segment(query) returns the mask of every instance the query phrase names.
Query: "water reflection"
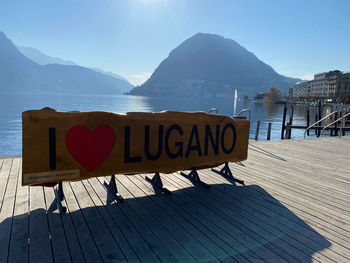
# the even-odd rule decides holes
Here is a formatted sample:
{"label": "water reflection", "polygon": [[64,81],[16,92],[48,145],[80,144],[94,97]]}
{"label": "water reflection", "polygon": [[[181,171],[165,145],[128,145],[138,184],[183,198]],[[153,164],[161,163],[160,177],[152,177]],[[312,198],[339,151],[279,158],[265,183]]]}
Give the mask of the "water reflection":
{"label": "water reflection", "polygon": [[[119,113],[124,113],[133,111],[142,112],[155,112],[167,110],[182,111],[202,111],[207,112],[212,108],[217,108],[219,114],[233,116],[233,98],[150,98],[146,97],[117,95],[113,96],[93,95],[73,95],[61,94],[57,95],[47,94],[36,95],[28,94],[22,94],[20,95],[4,95],[0,96],[0,156],[17,154],[21,154],[21,138],[22,134],[21,113],[26,110],[50,107],[59,111],[103,111]],[[242,99],[237,101],[237,112],[245,108],[251,109],[252,113],[250,138],[254,138],[257,121],[261,120],[259,139],[266,139],[267,129],[268,122],[272,123],[271,139],[280,139],[283,105],[268,103],[253,103]],[[306,120],[307,110],[310,109],[310,123],[314,122],[318,108],[299,105],[294,106],[294,117],[293,124],[306,125]],[[293,130],[292,138],[303,137],[303,130]],[[323,107],[322,115],[328,114],[332,109],[329,107]]]}
{"label": "water reflection", "polygon": [[281,104],[271,103],[263,103],[264,112],[268,115],[266,116],[272,117],[270,116],[275,116],[277,112],[279,112],[282,105]]}

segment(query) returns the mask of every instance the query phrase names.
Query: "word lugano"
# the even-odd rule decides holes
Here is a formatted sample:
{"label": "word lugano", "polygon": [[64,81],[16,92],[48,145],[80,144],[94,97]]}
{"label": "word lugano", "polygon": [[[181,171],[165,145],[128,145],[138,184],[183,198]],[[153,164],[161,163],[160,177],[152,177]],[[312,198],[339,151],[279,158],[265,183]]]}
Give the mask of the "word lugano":
{"label": "word lugano", "polygon": [[[183,136],[184,134],[183,130],[180,125],[176,124],[171,125],[165,132],[163,124],[158,126],[158,145],[156,153],[150,153],[150,143],[156,143],[150,140],[150,125],[145,125],[144,130],[144,156],[149,160],[153,161],[160,158],[164,150],[167,156],[172,159],[183,158],[188,158],[191,152],[195,152],[199,157],[204,156],[208,156],[209,146],[212,148],[214,154],[218,156],[220,149],[224,153],[228,155],[233,152],[236,144],[236,129],[232,123],[226,123],[221,130],[220,124],[217,124],[213,130],[209,124],[205,125],[204,130],[199,130],[197,126],[193,124],[188,142],[180,139],[175,141],[175,145],[170,145],[169,141],[172,136]],[[124,126],[124,163],[142,162],[142,156],[131,156],[132,149],[131,126]],[[204,145],[200,143],[201,133],[204,133]],[[230,146],[224,144],[228,141],[232,141]]]}

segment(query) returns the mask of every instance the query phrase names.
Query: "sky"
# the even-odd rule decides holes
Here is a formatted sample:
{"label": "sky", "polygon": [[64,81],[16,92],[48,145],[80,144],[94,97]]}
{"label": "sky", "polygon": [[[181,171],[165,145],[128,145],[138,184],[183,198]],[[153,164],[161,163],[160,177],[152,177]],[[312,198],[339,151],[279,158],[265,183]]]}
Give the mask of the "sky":
{"label": "sky", "polygon": [[134,85],[142,84],[171,51],[188,38],[199,32],[218,34],[236,41],[263,61],[273,67],[278,73],[291,77],[298,77],[304,79],[312,79],[314,74],[336,69],[348,72],[350,68],[350,1],[346,0],[292,0],[174,0],[62,0],[58,1],[38,0],[0,0],[0,31],[4,32],[16,45],[33,47],[46,54],[75,62],[83,66],[96,67],[124,76]]}

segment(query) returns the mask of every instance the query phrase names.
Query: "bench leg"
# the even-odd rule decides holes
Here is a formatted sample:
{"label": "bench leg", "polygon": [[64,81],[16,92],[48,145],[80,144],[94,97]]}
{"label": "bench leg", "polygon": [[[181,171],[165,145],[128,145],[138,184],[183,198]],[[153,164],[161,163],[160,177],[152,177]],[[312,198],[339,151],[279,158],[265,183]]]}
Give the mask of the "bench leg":
{"label": "bench leg", "polygon": [[192,168],[190,173],[188,174],[186,174],[182,172],[180,172],[180,174],[190,180],[191,180],[191,181],[194,185],[198,184],[197,185],[205,186],[204,187],[208,188],[211,186],[201,181],[198,174],[197,170],[194,168]]}
{"label": "bench leg", "polygon": [[228,162],[225,162],[225,164],[223,168],[219,171],[218,171],[214,169],[211,170],[229,179],[233,180],[233,181],[238,183],[244,185],[244,181],[242,180],[240,180],[234,177],[229,167]]}
{"label": "bench leg", "polygon": [[158,189],[162,194],[166,194],[169,195],[172,193],[168,189],[163,187],[163,184],[160,176],[158,172],[151,178],[147,176],[146,175],[145,179],[152,184],[154,188]]}
{"label": "bench leg", "polygon": [[105,180],[103,185],[109,193],[113,198],[114,200],[122,202],[124,201],[124,199],[118,192],[117,186],[116,184],[115,175],[112,175],[112,176],[109,183]]}
{"label": "bench leg", "polygon": [[62,205],[62,201],[65,199],[63,189],[62,182],[59,182],[58,185],[57,189],[54,189],[55,198],[57,207],[60,213],[66,213],[67,209],[66,207]]}

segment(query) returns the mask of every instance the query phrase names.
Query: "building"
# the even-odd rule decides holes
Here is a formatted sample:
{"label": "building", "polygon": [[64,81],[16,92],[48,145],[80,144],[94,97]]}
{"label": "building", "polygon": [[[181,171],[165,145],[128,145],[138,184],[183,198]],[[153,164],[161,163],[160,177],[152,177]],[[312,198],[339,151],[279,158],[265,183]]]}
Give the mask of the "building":
{"label": "building", "polygon": [[303,99],[307,98],[316,99],[334,99],[342,97],[343,98],[350,98],[350,73],[344,73],[338,70],[333,71],[325,72],[314,75],[314,79],[310,81],[306,81],[298,82],[294,85],[293,92],[293,97]]}
{"label": "building", "polygon": [[312,81],[304,81],[300,82],[297,82],[294,87],[293,90],[293,97],[296,98],[308,98],[310,94],[311,82]]}
{"label": "building", "polygon": [[337,97],[344,97],[349,99],[350,97],[350,73],[345,73],[344,75],[343,73],[339,79],[339,82],[337,87],[336,94]]}
{"label": "building", "polygon": [[310,97],[313,98],[323,98],[327,97],[328,91],[328,81],[326,75],[327,73],[324,72],[324,73],[315,74],[314,76],[314,80],[310,81],[311,82]]}
{"label": "building", "polygon": [[333,70],[335,71],[328,71],[330,72],[326,73],[326,77],[328,84],[327,94],[326,97],[331,98],[336,98],[337,96],[337,90],[340,88],[340,84],[342,80],[342,76],[343,76],[342,72],[338,70]]}

